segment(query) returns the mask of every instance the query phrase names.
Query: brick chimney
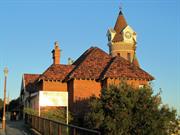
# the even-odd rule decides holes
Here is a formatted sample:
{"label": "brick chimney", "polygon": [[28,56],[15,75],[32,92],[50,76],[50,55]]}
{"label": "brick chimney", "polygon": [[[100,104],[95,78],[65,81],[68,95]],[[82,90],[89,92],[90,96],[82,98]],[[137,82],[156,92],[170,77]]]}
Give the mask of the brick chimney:
{"label": "brick chimney", "polygon": [[56,41],[54,44],[54,49],[52,50],[53,58],[53,64],[60,64],[60,52],[59,43]]}

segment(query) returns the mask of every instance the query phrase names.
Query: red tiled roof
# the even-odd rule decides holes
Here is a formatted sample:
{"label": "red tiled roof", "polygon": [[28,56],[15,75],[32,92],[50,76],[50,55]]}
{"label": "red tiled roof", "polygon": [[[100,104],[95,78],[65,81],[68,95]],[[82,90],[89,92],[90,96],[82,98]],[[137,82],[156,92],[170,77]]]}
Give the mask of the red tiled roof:
{"label": "red tiled roof", "polygon": [[154,80],[154,78],[149,74],[140,68],[133,64],[121,57],[117,56],[117,57],[112,58],[110,62],[107,66],[105,72],[104,70],[104,74],[100,77],[103,78],[128,78],[139,79]]}
{"label": "red tiled roof", "polygon": [[[49,67],[43,74],[39,75],[25,74],[24,76],[25,80],[25,84],[27,87],[27,89],[33,90],[36,88],[34,87],[36,79],[41,80],[55,80],[66,81],[69,79],[75,78],[80,79],[92,79],[101,80],[105,78],[125,78],[140,79],[153,80],[154,78],[146,72],[137,66],[121,57],[117,56],[118,57],[112,57],[102,50],[96,47],[92,47],[86,51],[71,65],[54,64]],[[29,84],[28,86],[26,85]]]}
{"label": "red tiled roof", "polygon": [[39,80],[47,80],[45,79],[50,80],[59,80],[61,81],[65,79],[65,78],[74,67],[74,65],[66,65],[58,64],[55,64],[51,65],[41,76],[40,74]]}
{"label": "red tiled roof", "polygon": [[69,79],[73,78],[90,79],[98,79],[100,76],[101,72],[102,72],[109,61],[111,57],[111,56],[107,54],[107,53],[100,49],[96,47],[92,47],[89,49],[75,61],[76,62],[72,64],[76,66],[72,72],[70,73],[69,78]]}
{"label": "red tiled roof", "polygon": [[36,89],[35,81],[37,80],[40,75],[41,74],[24,74],[24,79],[25,87],[26,91],[32,92],[30,91],[35,91]]}

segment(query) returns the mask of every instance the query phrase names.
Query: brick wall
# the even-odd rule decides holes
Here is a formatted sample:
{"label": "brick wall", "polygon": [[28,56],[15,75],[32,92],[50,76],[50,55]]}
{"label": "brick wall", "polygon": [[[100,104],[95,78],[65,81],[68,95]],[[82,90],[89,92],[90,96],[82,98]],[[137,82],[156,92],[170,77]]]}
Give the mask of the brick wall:
{"label": "brick wall", "polygon": [[101,87],[101,83],[94,80],[79,80],[73,79],[75,80],[70,80],[68,83],[69,100],[69,107],[70,111],[74,112],[74,115],[78,115],[84,112],[85,111],[87,111],[88,105],[87,107],[89,97],[93,95],[98,96],[100,95]]}
{"label": "brick wall", "polygon": [[59,81],[43,81],[43,90],[46,91],[67,91],[67,84],[65,81],[64,83]]}
{"label": "brick wall", "polygon": [[[135,88],[139,88],[139,85],[147,85],[148,83],[148,81],[144,80],[126,80],[125,82],[129,85],[133,86]],[[119,85],[121,81],[120,79],[107,79],[106,84],[107,82],[107,86],[111,85],[111,84],[115,85]]]}
{"label": "brick wall", "polygon": [[94,94],[95,96],[99,96],[101,89],[101,83],[94,80],[74,80],[74,100],[75,100],[83,98],[88,98]]}

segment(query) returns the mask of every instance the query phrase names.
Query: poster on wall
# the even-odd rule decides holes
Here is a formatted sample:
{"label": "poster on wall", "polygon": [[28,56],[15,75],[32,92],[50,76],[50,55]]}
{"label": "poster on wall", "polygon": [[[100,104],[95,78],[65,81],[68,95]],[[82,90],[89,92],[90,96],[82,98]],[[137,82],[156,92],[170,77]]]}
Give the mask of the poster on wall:
{"label": "poster on wall", "polygon": [[48,106],[68,106],[68,92],[62,92],[46,91],[40,91],[39,96],[39,105],[43,107]]}

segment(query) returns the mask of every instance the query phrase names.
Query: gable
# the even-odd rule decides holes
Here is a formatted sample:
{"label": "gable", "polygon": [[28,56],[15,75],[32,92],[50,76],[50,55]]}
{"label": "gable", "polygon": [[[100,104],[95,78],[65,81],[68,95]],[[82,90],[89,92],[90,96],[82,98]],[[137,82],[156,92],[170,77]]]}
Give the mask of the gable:
{"label": "gable", "polygon": [[[125,27],[122,32],[123,38],[123,39],[125,42],[134,43],[135,40],[136,42],[137,38],[136,33],[129,25]],[[128,32],[131,36],[131,38],[127,38],[126,35]]]}
{"label": "gable", "polygon": [[36,84],[35,83],[38,78],[40,75],[38,74],[24,74],[24,83],[25,89],[27,92],[31,92],[36,90]]}

